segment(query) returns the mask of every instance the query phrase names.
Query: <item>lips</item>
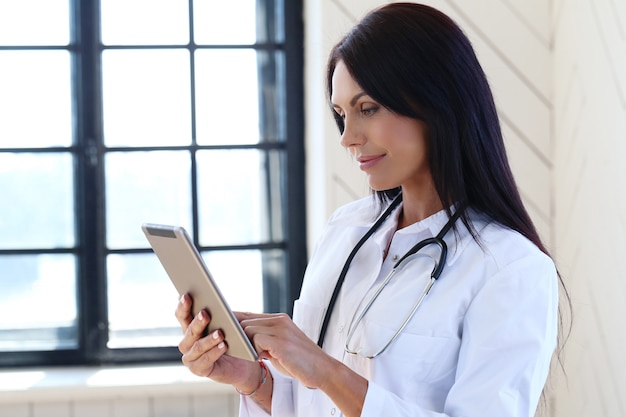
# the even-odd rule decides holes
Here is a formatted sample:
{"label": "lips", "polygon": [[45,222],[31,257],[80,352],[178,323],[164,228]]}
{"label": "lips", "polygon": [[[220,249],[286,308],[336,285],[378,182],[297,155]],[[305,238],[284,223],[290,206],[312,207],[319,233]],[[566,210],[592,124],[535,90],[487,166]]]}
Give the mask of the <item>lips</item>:
{"label": "lips", "polygon": [[357,158],[357,160],[360,165],[359,165],[361,170],[365,170],[370,168],[377,164],[379,161],[383,159],[385,155],[384,154],[382,155],[361,156]]}

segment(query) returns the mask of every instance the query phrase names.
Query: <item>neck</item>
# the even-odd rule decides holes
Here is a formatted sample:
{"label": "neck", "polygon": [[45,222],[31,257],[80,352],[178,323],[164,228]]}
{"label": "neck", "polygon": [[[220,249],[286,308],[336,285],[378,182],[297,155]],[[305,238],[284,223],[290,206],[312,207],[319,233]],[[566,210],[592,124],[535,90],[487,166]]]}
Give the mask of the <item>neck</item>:
{"label": "neck", "polygon": [[431,194],[425,198],[422,196],[416,196],[409,194],[411,193],[405,194],[403,191],[403,203],[402,212],[400,215],[398,223],[398,230],[420,221],[442,210],[443,206],[441,203],[437,194]]}

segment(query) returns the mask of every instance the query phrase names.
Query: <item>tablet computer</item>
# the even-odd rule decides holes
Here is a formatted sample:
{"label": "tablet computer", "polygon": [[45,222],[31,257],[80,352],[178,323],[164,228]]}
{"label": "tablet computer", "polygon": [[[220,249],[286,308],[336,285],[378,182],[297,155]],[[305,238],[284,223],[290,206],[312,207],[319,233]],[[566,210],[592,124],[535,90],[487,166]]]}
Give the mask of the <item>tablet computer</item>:
{"label": "tablet computer", "polygon": [[258,356],[252,345],[217,286],[201,256],[183,227],[146,223],[141,226],[154,252],[160,261],[179,294],[189,293],[193,300],[192,313],[195,317],[201,309],[206,309],[212,318],[208,327],[209,332],[219,329],[223,332],[228,347],[225,354],[250,361],[258,361]]}

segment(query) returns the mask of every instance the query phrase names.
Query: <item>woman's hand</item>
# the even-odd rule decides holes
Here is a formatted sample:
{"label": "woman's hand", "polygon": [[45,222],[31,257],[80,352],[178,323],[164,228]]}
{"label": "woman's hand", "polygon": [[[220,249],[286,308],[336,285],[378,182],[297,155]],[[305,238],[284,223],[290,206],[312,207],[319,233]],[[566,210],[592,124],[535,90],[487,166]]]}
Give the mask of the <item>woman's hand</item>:
{"label": "woman's hand", "polygon": [[346,417],[355,417],[361,414],[368,386],[368,381],[343,364],[324,352],[316,343],[306,336],[286,314],[267,314],[235,313],[244,330],[252,342],[261,358],[270,360],[274,367],[283,373],[296,379],[306,387],[319,389],[325,392],[330,398],[342,411]]}
{"label": "woman's hand", "polygon": [[298,328],[287,314],[269,314],[235,313],[237,318],[262,359],[269,359],[276,368],[283,373],[297,379],[306,386],[312,388],[320,388],[335,365],[335,361],[325,353]]}
{"label": "woman's hand", "polygon": [[203,335],[210,321],[210,316],[203,310],[193,318],[191,314],[192,298],[186,294],[181,297],[175,312],[176,317],[183,331],[184,335],[178,346],[182,355],[182,362],[196,375],[210,378],[218,382],[231,384],[245,392],[252,391],[258,383],[261,371],[258,363],[251,362],[225,355],[227,348],[222,331],[217,330],[208,335]]}

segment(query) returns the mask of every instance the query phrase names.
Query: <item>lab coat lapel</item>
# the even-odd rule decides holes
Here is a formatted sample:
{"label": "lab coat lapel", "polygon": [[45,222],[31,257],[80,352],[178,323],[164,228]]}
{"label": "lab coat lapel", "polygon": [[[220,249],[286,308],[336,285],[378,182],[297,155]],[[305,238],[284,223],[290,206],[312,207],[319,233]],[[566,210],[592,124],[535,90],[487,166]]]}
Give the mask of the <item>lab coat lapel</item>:
{"label": "lab coat lapel", "polygon": [[[379,230],[370,237],[358,251],[349,268],[345,284],[347,288],[352,288],[350,292],[345,291],[340,294],[340,301],[346,305],[358,305],[368,291],[374,286],[379,275],[383,261],[383,253],[387,246],[388,240],[396,226],[395,214],[393,212],[389,219],[382,224]],[[360,236],[363,236],[369,227],[359,229]]]}

